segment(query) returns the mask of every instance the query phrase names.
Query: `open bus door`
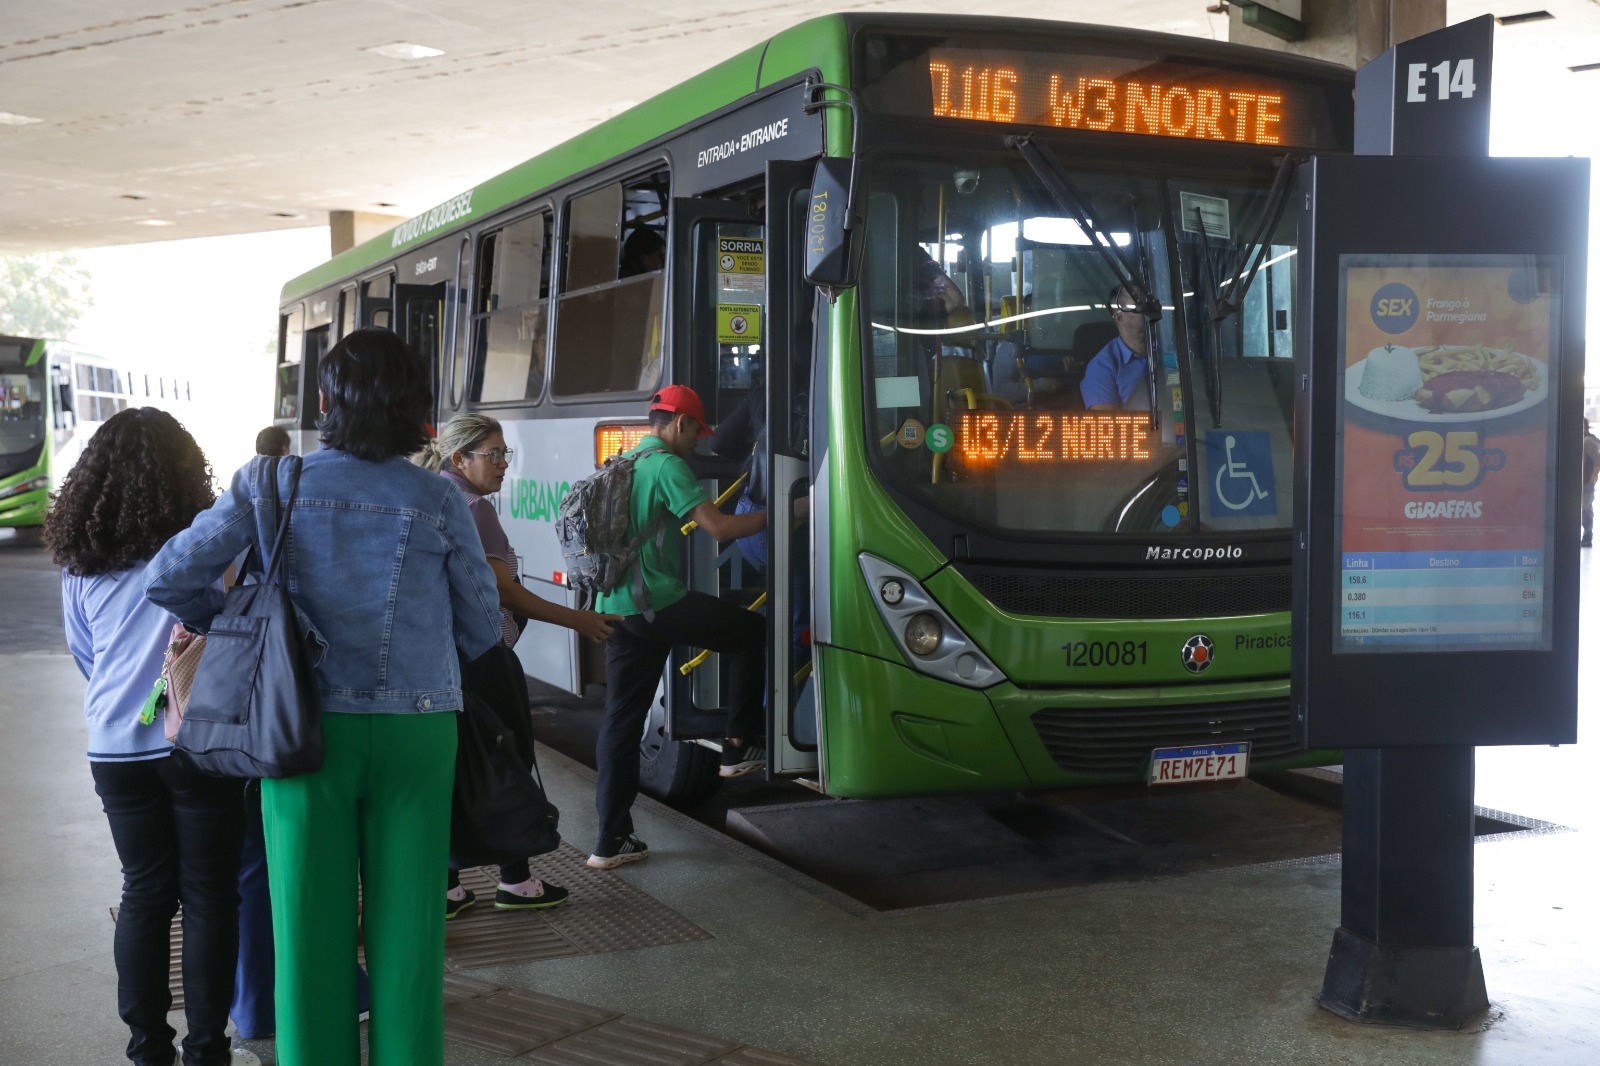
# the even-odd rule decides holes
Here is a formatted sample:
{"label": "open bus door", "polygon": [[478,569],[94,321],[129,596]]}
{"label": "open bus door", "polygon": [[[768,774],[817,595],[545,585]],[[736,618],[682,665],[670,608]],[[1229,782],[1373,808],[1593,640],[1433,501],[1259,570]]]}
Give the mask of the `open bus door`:
{"label": "open bus door", "polygon": [[[671,258],[672,358],[675,379],[697,389],[715,425],[742,405],[765,399],[769,431],[740,454],[725,458],[699,454],[693,464],[713,498],[729,493],[722,507],[732,510],[745,488],[733,486],[748,465],[757,465],[771,502],[788,515],[793,498],[807,494],[808,419],[791,417],[796,402],[803,412],[809,375],[810,301],[797,299],[796,243],[789,237],[801,218],[790,205],[802,202],[811,171],[810,165],[773,163],[765,195],[674,200]],[[771,523],[764,539],[765,569],[753,565],[736,542],[718,545],[702,534],[689,539],[688,587],[750,608],[765,591],[767,599],[759,609],[767,632],[769,773],[793,775],[815,771],[815,717],[795,735],[795,698],[806,687],[793,681],[805,634],[796,631],[792,574],[809,575],[809,523],[795,535],[787,519]],[[654,795],[686,802],[715,789],[718,758],[694,740],[720,741],[726,729],[725,676],[719,656],[679,647],[670,660],[663,697],[648,718],[641,750],[641,786]],[[771,234],[768,219],[782,220],[782,234]],[[792,311],[802,305],[804,322],[796,323]]]}

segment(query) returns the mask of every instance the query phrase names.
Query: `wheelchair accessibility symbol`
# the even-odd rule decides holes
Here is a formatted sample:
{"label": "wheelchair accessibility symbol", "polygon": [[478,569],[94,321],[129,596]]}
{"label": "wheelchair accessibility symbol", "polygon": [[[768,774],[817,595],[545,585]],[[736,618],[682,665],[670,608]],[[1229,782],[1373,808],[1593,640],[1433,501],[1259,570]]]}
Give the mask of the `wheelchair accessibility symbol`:
{"label": "wheelchair accessibility symbol", "polygon": [[1262,431],[1216,431],[1207,435],[1205,443],[1208,468],[1212,473],[1209,482],[1211,510],[1214,515],[1248,516],[1278,514],[1278,507],[1274,485],[1270,434]]}

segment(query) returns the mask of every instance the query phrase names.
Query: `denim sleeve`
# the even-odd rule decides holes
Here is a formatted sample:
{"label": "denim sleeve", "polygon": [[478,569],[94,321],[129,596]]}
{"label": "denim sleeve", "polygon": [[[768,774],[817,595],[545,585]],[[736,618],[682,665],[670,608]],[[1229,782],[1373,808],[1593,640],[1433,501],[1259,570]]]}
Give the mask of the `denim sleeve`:
{"label": "denim sleeve", "polygon": [[469,659],[477,658],[499,641],[501,622],[498,587],[494,573],[489,563],[472,516],[461,493],[452,486],[445,484],[446,491],[441,514],[441,535],[445,542],[447,575],[451,595],[455,640],[458,651]]}
{"label": "denim sleeve", "polygon": [[81,582],[62,571],[62,602],[66,641],[70,652],[85,679],[91,679],[94,660],[92,635],[82,611],[76,592],[81,590]]}
{"label": "denim sleeve", "polygon": [[168,541],[145,568],[145,597],[193,628],[204,633],[224,602],[219,580],[229,564],[245,550],[257,535],[252,490],[255,459],[236,473],[229,489],[211,508],[197,516],[191,526]]}

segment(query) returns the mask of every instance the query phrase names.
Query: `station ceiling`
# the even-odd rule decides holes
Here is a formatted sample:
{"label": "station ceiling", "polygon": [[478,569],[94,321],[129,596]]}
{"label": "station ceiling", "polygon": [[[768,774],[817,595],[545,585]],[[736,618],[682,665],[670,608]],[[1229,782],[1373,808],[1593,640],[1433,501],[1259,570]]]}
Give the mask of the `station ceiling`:
{"label": "station ceiling", "polygon": [[[50,3],[0,2],[0,255],[323,225],[334,209],[410,216],[807,17],[840,10],[972,12],[971,3],[885,0],[587,0],[56,0]],[[1600,72],[1571,74],[1567,66],[1600,62],[1600,0],[1510,0],[1511,7],[1461,2],[1449,6],[1450,22],[1483,14],[1516,15],[1540,3],[1554,18],[1501,27],[1496,40],[1496,93],[1519,73],[1567,79],[1555,104],[1590,126],[1600,104]],[[985,13],[1105,23],[1225,40],[1228,17],[1207,12],[1213,0],[989,0]],[[398,44],[422,45],[443,53],[424,58],[394,58],[374,50]]]}

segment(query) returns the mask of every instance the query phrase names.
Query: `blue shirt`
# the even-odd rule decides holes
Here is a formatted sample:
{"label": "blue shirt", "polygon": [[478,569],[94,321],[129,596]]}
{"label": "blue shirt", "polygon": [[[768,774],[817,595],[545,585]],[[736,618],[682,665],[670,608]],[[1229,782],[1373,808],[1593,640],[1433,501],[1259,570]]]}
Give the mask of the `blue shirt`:
{"label": "blue shirt", "polygon": [[68,647],[88,683],[83,706],[88,726],[88,756],[91,761],[135,761],[167,757],[172,751],[160,716],[147,726],[137,719],[159,675],[175,619],[166,610],[150,603],[144,596],[144,563],[110,574],[85,577],[62,572],[63,613]]}
{"label": "blue shirt", "polygon": [[[474,659],[494,645],[501,634],[497,583],[462,493],[451,482],[398,457],[371,463],[340,450],[325,448],[304,459],[284,576],[310,641],[325,649],[315,667],[324,711],[383,713],[455,711],[462,707],[457,653]],[[257,536],[258,523],[270,543],[272,523],[260,478],[268,460],[259,457],[237,472],[227,493],[159,551],[145,572],[145,594],[188,624],[204,631],[222,605],[222,594],[210,585]],[[290,472],[287,464],[279,468],[279,496],[287,500]]]}
{"label": "blue shirt", "polygon": [[1106,344],[1089,363],[1080,386],[1084,407],[1091,408],[1102,405],[1126,406],[1137,395],[1143,395],[1147,376],[1147,359],[1136,353],[1119,337],[1115,337]]}

